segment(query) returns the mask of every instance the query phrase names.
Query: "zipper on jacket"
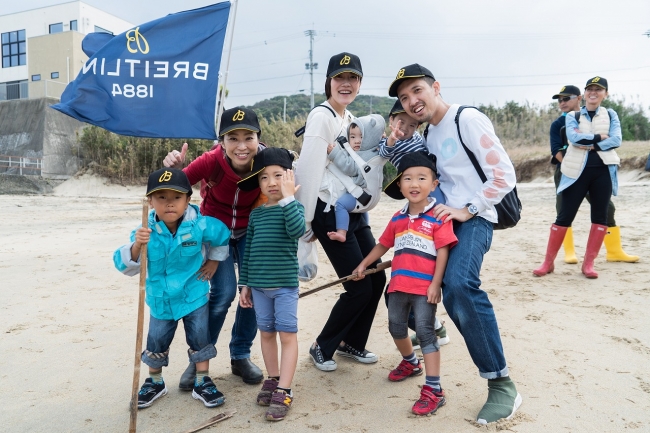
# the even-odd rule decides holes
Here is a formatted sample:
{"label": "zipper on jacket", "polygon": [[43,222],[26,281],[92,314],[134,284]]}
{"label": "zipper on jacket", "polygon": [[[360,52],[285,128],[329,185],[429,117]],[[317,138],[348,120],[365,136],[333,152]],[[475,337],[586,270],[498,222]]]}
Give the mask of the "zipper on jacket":
{"label": "zipper on jacket", "polygon": [[240,190],[239,186],[235,193],[235,197],[234,197],[232,209],[233,209],[233,216],[231,226],[231,239],[234,239],[234,232],[236,224],[237,212],[236,207],[238,200],[238,195]]}

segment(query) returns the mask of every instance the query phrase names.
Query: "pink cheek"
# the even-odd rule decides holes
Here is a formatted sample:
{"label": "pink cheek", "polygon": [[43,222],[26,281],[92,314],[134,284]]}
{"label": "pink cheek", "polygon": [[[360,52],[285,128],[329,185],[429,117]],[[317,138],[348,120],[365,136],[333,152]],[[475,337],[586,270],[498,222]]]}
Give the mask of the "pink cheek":
{"label": "pink cheek", "polygon": [[493,150],[486,155],[486,162],[491,165],[497,165],[500,161],[500,157],[497,151]]}
{"label": "pink cheek", "polygon": [[488,149],[494,146],[494,142],[493,141],[487,134],[483,134],[480,139],[480,144],[483,148]]}
{"label": "pink cheek", "polygon": [[486,198],[492,199],[490,198],[495,198],[498,196],[498,192],[496,189],[492,188],[488,188],[482,192]]}

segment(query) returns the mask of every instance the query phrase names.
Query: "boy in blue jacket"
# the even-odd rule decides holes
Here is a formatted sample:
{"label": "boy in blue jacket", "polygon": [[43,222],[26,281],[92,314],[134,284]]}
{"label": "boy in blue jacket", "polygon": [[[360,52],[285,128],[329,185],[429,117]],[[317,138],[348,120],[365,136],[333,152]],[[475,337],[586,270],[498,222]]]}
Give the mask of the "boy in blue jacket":
{"label": "boy in blue jacket", "polygon": [[146,379],[138,395],[138,408],[150,407],[156,399],[165,395],[167,391],[162,375],[162,366],[168,366],[168,354],[179,320],[183,318],[190,362],[196,363],[197,371],[192,397],[201,401],[207,407],[215,407],[224,403],[226,397],[216,388],[209,375],[209,359],[216,357],[216,348],[210,341],[208,325],[208,303],[209,281],[212,276],[203,265],[206,259],[221,261],[228,257],[228,241],[230,233],[226,226],[217,219],[200,215],[198,206],[189,203],[192,191],[188,178],[181,170],[167,168],[153,172],[149,177],[146,195],[153,210],[149,212],[148,228],[139,227],[131,233],[131,242],[117,249],[113,256],[115,267],[129,277],[138,274],[140,270],[139,256],[143,245],[148,243],[146,291],[146,302],[150,309],[150,318],[146,349],[141,355],[142,362],[149,366],[150,377]]}

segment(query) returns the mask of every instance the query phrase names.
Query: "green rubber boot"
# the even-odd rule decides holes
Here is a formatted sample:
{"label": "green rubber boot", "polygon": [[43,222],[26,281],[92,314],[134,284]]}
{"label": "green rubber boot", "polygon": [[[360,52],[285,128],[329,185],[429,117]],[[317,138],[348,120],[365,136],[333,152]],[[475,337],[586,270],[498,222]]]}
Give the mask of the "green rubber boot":
{"label": "green rubber boot", "polygon": [[483,425],[497,421],[501,419],[510,419],[522,403],[522,397],[517,391],[514,382],[508,376],[499,378],[488,380],[488,389],[489,391],[487,400],[477,417],[477,423]]}

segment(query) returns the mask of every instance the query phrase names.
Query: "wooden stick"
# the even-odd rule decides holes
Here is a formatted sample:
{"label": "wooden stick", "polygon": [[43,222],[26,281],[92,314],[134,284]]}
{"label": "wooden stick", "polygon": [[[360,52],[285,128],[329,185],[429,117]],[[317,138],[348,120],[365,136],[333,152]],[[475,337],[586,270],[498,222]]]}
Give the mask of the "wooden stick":
{"label": "wooden stick", "polygon": [[193,433],[210,426],[215,424],[225,419],[232,417],[236,412],[236,410],[232,410],[227,412],[221,413],[211,418],[205,422],[200,425],[195,427],[188,430],[183,431],[182,433]]}
{"label": "wooden stick", "polygon": [[[307,290],[299,294],[299,298],[301,298],[338,284],[352,280],[357,277],[356,273],[351,275],[347,276],[315,288]],[[376,268],[366,269],[363,273],[363,275],[369,275],[386,269],[391,267],[392,261],[388,261],[379,263]]]}
{"label": "wooden stick", "polygon": [[[137,324],[134,367],[130,408],[130,414],[129,433],[136,433],[137,417],[138,390],[139,386],[143,332],[145,291],[147,268],[147,244],[141,246],[140,255],[140,267],[139,290],[138,309]],[[148,228],[148,220],[149,206],[147,198],[144,198],[142,212],[142,227]]]}

